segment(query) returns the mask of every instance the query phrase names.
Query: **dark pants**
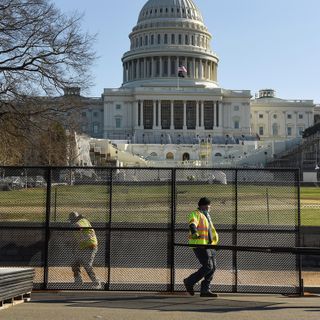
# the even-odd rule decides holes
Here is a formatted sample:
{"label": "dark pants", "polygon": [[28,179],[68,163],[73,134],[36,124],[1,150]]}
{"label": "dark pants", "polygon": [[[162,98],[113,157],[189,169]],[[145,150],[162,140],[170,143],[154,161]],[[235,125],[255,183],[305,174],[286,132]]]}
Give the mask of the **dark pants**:
{"label": "dark pants", "polygon": [[203,278],[203,280],[201,283],[201,293],[208,292],[210,289],[210,284],[213,278],[214,273],[216,269],[216,251],[212,249],[207,249],[198,247],[193,249],[196,256],[202,266],[199,269],[199,270],[189,276],[186,280],[188,285],[193,286]]}

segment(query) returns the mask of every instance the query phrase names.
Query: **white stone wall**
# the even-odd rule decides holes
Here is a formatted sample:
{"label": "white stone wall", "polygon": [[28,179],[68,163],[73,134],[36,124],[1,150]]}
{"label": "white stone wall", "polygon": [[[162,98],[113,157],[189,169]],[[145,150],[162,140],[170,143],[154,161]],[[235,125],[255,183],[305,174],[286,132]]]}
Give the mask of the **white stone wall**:
{"label": "white stone wall", "polygon": [[[252,133],[256,133],[263,139],[290,139],[301,136],[302,131],[314,124],[314,105],[312,100],[297,100],[293,101],[274,98],[262,98],[262,99],[251,100],[251,125]],[[260,128],[264,128],[262,133]]]}

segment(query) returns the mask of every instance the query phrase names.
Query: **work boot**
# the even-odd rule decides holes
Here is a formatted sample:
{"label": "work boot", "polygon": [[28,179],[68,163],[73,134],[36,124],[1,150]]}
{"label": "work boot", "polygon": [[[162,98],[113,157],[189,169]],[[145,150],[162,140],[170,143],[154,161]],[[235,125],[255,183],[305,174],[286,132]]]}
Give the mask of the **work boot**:
{"label": "work boot", "polygon": [[194,296],[195,292],[194,291],[193,286],[188,284],[187,279],[184,279],[183,282],[187,292],[192,296]]}
{"label": "work boot", "polygon": [[101,281],[97,280],[99,281],[94,281],[93,284],[93,289],[97,289],[97,290],[102,288]]}
{"label": "work boot", "polygon": [[74,283],[78,285],[82,285],[83,283],[83,281],[80,275],[76,276],[75,275],[74,282]]}

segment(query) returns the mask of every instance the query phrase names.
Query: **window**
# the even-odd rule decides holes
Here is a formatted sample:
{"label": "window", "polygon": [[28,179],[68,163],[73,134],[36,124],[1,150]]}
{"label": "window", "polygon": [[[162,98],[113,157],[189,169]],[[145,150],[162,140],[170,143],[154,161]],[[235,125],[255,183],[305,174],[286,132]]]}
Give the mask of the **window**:
{"label": "window", "polygon": [[189,36],[187,35],[185,35],[185,44],[188,45],[189,45]]}
{"label": "window", "polygon": [[299,114],[299,119],[303,119],[303,114]]}
{"label": "window", "polygon": [[292,119],[292,115],[290,114],[288,114],[287,117],[287,119]]}
{"label": "window", "polygon": [[146,34],[145,39],[145,45],[148,45],[148,36]]}
{"label": "window", "polygon": [[292,127],[287,127],[287,134],[288,136],[292,136]]}
{"label": "window", "polygon": [[275,113],[273,116],[273,119],[277,119],[277,115]]}
{"label": "window", "polygon": [[160,44],[161,44],[161,36],[162,35],[158,34],[157,39],[157,43]]}
{"label": "window", "polygon": [[235,121],[234,122],[234,129],[239,129],[240,125],[239,127],[239,121],[237,120]]}
{"label": "window", "polygon": [[304,131],[304,127],[298,127],[298,135],[301,136],[302,136]]}
{"label": "window", "polygon": [[259,135],[262,135],[260,136],[264,135],[264,128],[263,127],[259,127]]}
{"label": "window", "polygon": [[119,104],[116,105],[116,110],[121,110],[121,105]]}
{"label": "window", "polygon": [[93,133],[96,134],[99,132],[99,124],[93,124]]}
{"label": "window", "polygon": [[178,39],[178,43],[181,44],[182,44],[182,36],[183,35],[179,34]]}
{"label": "window", "polygon": [[166,33],[164,36],[164,44],[167,44],[168,42],[168,36]]}
{"label": "window", "polygon": [[151,35],[151,45],[155,44],[154,43],[154,35]]}
{"label": "window", "polygon": [[168,152],[166,155],[166,159],[169,160],[174,160],[174,156],[172,152]]}
{"label": "window", "polygon": [[263,119],[263,114],[259,114],[259,118],[262,119]]}
{"label": "window", "polygon": [[234,111],[239,111],[239,106],[234,106]]}
{"label": "window", "polygon": [[171,44],[175,44],[175,34],[172,34],[171,37]]}
{"label": "window", "polygon": [[121,128],[121,118],[117,118],[115,119],[116,121],[116,128]]}

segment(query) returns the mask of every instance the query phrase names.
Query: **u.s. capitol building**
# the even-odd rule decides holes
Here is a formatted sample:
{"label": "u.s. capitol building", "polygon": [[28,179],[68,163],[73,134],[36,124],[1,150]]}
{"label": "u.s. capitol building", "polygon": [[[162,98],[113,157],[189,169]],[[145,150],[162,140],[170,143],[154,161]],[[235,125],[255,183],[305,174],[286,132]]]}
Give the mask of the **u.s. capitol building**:
{"label": "u.s. capitol building", "polygon": [[[84,111],[82,115],[83,133],[92,127],[96,128],[95,137],[105,139],[117,145],[118,151],[109,150],[108,144],[102,141],[91,141],[92,145],[98,146],[108,156],[120,158],[120,152],[128,152],[124,159],[129,159],[130,155],[140,155],[157,161],[166,160],[182,161],[191,160],[204,160],[211,165],[228,160],[232,164],[248,164],[264,162],[288,146],[284,143],[275,145],[275,141],[283,141],[300,138],[304,130],[314,124],[314,104],[312,100],[286,100],[275,97],[275,91],[270,89],[261,90],[256,98],[252,99],[251,90],[232,90],[221,88],[218,82],[218,56],[211,47],[212,36],[206,26],[201,13],[192,0],[148,0],[141,10],[136,24],[129,35],[131,49],[122,56],[123,72],[123,82],[120,88],[106,88],[102,94],[103,118],[102,123],[90,123]],[[131,157],[132,162],[137,164],[136,159]]]}

